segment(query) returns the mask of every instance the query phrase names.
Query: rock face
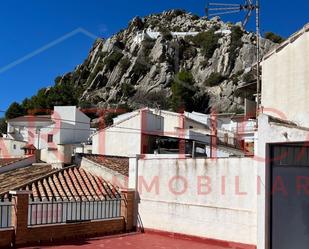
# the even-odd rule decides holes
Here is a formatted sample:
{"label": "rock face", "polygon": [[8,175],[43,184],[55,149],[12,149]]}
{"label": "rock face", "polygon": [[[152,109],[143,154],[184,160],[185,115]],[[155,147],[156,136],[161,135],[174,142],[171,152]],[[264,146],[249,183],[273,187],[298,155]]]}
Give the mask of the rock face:
{"label": "rock face", "polygon": [[[136,17],[129,24],[128,28],[105,40],[98,38],[84,63],[76,67],[74,71],[62,77],[73,82],[74,86],[81,91],[81,103],[91,104],[100,107],[116,107],[125,103],[133,108],[145,106],[168,108],[168,101],[171,95],[171,85],[179,71],[187,71],[192,73],[199,94],[210,98],[209,106],[216,108],[218,112],[234,111],[242,105],[241,100],[234,95],[235,90],[240,83],[251,79],[250,74],[251,68],[256,60],[256,48],[255,35],[244,30],[239,26],[222,22],[218,17],[209,20],[178,10],[174,10],[142,18]],[[262,56],[276,45],[270,41],[262,38],[261,45]]]}

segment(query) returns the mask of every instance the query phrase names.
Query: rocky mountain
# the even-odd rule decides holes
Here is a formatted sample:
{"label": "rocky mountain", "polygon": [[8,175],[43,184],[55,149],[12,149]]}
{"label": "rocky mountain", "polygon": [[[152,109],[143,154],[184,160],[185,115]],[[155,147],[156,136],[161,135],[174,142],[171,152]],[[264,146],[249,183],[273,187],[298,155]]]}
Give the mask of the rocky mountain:
{"label": "rocky mountain", "polygon": [[[70,84],[81,106],[112,107],[127,105],[132,108],[136,108],[144,106],[159,107],[163,109],[171,109],[171,101],[181,101],[181,94],[185,94],[184,101],[195,103],[190,105],[191,109],[207,112],[214,106],[218,112],[240,111],[243,105],[242,100],[235,95],[235,90],[241,83],[255,80],[252,67],[256,60],[256,46],[255,35],[242,29],[239,24],[225,23],[217,17],[210,20],[179,10],[172,10],[158,14],[154,14],[143,18],[137,17],[132,20],[126,29],[107,39],[98,39],[94,44],[87,59],[73,71],[56,79],[56,86]],[[269,40],[261,39],[261,54],[263,55],[276,45]],[[48,94],[48,88],[44,94]]]}

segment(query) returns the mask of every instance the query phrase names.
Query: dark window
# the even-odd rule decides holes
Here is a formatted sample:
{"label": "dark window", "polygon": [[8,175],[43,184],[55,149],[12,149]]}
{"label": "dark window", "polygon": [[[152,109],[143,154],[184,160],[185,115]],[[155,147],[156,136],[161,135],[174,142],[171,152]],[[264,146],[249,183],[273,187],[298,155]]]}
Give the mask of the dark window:
{"label": "dark window", "polygon": [[48,143],[52,143],[53,141],[53,135],[52,134],[48,134]]}
{"label": "dark window", "polygon": [[14,143],[13,148],[15,151],[16,149],[16,145]]}

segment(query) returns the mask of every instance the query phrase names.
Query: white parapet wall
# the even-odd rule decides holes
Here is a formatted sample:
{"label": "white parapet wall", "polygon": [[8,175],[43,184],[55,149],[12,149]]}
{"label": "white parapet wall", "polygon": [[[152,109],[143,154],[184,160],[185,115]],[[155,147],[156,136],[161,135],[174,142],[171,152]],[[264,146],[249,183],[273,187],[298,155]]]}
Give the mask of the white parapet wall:
{"label": "white parapet wall", "polygon": [[225,241],[256,245],[257,241],[257,223],[256,214],[258,186],[256,163],[253,158],[206,159],[151,158],[147,159],[130,160],[129,188],[137,188],[139,204],[138,211],[144,228],[195,236]]}
{"label": "white parapet wall", "polygon": [[43,149],[40,152],[40,160],[47,163],[52,165],[57,168],[62,168],[62,166],[66,164],[70,164],[72,160],[73,146],[74,145],[67,144],[65,145],[58,145],[53,148],[49,148]]}
{"label": "white parapet wall", "polygon": [[[134,42],[136,43],[140,43],[147,38],[152,39],[158,39],[159,36],[161,36],[161,32],[153,31],[148,29],[146,30],[137,32],[136,37],[135,35]],[[200,33],[198,32],[171,32],[172,37],[183,38],[187,36],[195,36]]]}

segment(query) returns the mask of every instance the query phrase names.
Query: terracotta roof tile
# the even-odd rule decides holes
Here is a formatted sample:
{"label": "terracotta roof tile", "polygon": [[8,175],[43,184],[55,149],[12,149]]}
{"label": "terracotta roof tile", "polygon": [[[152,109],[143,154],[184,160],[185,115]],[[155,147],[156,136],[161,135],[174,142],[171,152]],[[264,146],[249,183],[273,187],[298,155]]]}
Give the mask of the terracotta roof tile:
{"label": "terracotta roof tile", "polygon": [[68,173],[68,170],[65,170],[63,173],[64,180],[67,184],[68,188],[69,188],[71,193],[72,193],[72,197],[77,196],[78,196],[78,194],[76,188],[74,186]]}
{"label": "terracotta roof tile", "polygon": [[23,160],[23,158],[3,158],[1,159],[0,160],[0,167],[3,167],[19,161]]}
{"label": "terracotta roof tile", "polygon": [[43,187],[45,188],[46,196],[50,201],[51,197],[54,197],[52,190],[51,190],[49,185],[48,182],[48,178],[49,177],[43,179]]}
{"label": "terracotta roof tile", "polygon": [[102,190],[97,183],[97,180],[96,182],[95,177],[88,172],[84,172],[87,174],[88,178],[89,179],[92,186],[96,194],[96,195],[103,196],[101,195],[105,196],[105,194]]}
{"label": "terracotta roof tile", "polygon": [[84,155],[84,157],[98,164],[108,168],[117,172],[125,176],[129,176],[129,158],[125,157],[106,156],[104,155]]}
{"label": "terracotta roof tile", "polygon": [[81,191],[82,189],[84,195],[89,197],[91,196],[89,190],[88,192],[88,188],[87,184],[84,183],[84,179],[85,178],[81,177],[80,172],[82,170],[79,170],[76,168],[73,169],[74,174],[76,177],[77,181],[81,188]]}
{"label": "terracotta roof tile", "polygon": [[27,149],[36,150],[36,147],[32,144],[28,144],[23,147],[20,149]]}
{"label": "terracotta roof tile", "polygon": [[60,196],[66,196],[65,190],[64,189],[64,185],[63,187],[59,180],[59,175],[61,174],[57,173],[59,174],[54,174],[53,177],[53,181],[55,185]]}
{"label": "terracotta roof tile", "polygon": [[45,196],[46,194],[44,190],[44,188],[41,181],[38,181],[38,186],[39,192],[38,190],[39,196]]}
{"label": "terracotta roof tile", "polygon": [[68,186],[68,182],[65,179],[63,173],[65,172],[59,172],[58,177],[59,180],[62,187],[63,187],[65,194],[66,195],[68,199],[72,199],[73,197],[73,195],[71,190]]}
{"label": "terracotta roof tile", "polygon": [[68,171],[69,175],[71,179],[74,184],[74,188],[76,189],[77,196],[82,196],[83,199],[87,199],[85,197],[85,195],[82,190],[78,181],[72,169],[70,168]]}
{"label": "terracotta roof tile", "polygon": [[41,177],[56,171],[57,170],[53,169],[50,165],[30,165],[30,166],[5,172],[0,174],[0,195],[4,193],[8,192],[11,190],[15,190],[20,186],[26,185],[31,183],[35,180]]}
{"label": "terracotta roof tile", "polygon": [[3,199],[9,191],[18,189],[23,190],[27,189],[32,191],[32,199],[46,199],[51,200],[52,198],[61,199],[71,199],[73,198],[77,200],[86,199],[91,200],[96,199],[117,198],[120,196],[119,189],[103,179],[84,170],[76,166],[73,166],[59,170],[52,169],[50,165],[38,165],[34,166],[31,166],[8,172],[0,174],[0,197]]}

